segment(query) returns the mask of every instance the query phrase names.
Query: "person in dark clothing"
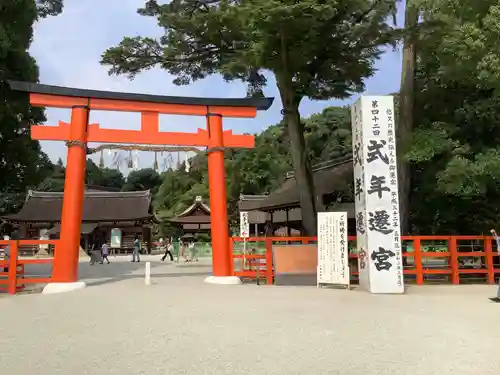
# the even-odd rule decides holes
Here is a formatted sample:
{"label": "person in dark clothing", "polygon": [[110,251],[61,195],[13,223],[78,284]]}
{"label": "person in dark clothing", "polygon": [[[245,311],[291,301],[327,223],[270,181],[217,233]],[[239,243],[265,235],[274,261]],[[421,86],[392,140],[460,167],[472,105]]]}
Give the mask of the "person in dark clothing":
{"label": "person in dark clothing", "polygon": [[168,240],[166,245],[164,244],[163,239],[160,239],[160,248],[165,247],[165,252],[161,260],[164,261],[168,255],[170,259],[172,262],[174,259],[172,252],[172,245]]}
{"label": "person in dark clothing", "polygon": [[136,258],[137,258],[137,262],[140,262],[141,243],[141,242],[139,238],[139,235],[136,235],[134,241],[133,245],[132,262],[136,262]]}

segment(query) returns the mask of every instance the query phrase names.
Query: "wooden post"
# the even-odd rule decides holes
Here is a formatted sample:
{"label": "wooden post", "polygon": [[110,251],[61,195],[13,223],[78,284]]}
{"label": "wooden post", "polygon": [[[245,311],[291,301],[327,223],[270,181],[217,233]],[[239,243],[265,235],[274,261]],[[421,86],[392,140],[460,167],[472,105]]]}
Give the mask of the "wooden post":
{"label": "wooden post", "polygon": [[417,285],[423,285],[424,283],[423,263],[421,251],[421,241],[419,237],[415,237],[413,240],[414,254],[414,258],[416,273],[416,281]]}
{"label": "wooden post", "polygon": [[78,270],[79,244],[81,227],[84,192],[85,176],[87,133],[89,110],[87,106],[74,106],[72,110],[70,130],[70,139],[67,144],[68,146],[67,161],[62,212],[60,241],[56,247],[54,258],[53,274],[52,278],[54,282],[76,282],[78,279]]}
{"label": "wooden post", "polygon": [[208,159],[208,170],[210,201],[211,219],[212,250],[213,264],[213,276],[220,277],[231,276],[230,253],[228,238],[229,236],[228,225],[227,202],[226,184],[224,160],[222,116],[217,114],[207,114],[207,124],[209,132],[209,148],[217,148],[214,150],[209,150]]}
{"label": "wooden post", "polygon": [[489,284],[495,284],[495,274],[494,270],[493,253],[491,239],[491,237],[485,235],[484,240],[484,249],[486,256],[487,272],[488,270],[487,276],[487,280]]}
{"label": "wooden post", "polygon": [[449,240],[450,263],[452,274],[452,283],[455,284],[460,284],[459,267],[458,261],[457,242],[456,237],[452,236],[451,236]]}
{"label": "wooden post", "polygon": [[19,240],[11,241],[9,244],[10,248],[9,264],[8,277],[7,292],[12,295],[16,294],[17,290],[17,264],[18,252]]}
{"label": "wooden post", "polygon": [[229,245],[230,258],[231,272],[231,276],[235,276],[234,263],[234,241],[232,237],[229,237]]}
{"label": "wooden post", "polygon": [[267,238],[269,239],[266,239],[266,281],[267,285],[272,285],[273,283],[273,274],[274,276],[273,267],[273,260],[272,245],[273,243],[271,238]]}

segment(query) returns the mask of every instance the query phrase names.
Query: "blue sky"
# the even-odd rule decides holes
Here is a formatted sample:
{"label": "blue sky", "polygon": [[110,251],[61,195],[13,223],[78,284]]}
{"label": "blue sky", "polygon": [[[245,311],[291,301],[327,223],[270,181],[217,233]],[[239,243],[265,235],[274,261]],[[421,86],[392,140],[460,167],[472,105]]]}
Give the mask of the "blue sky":
{"label": "blue sky", "polygon": [[[216,75],[188,86],[176,86],[172,84],[172,76],[157,68],[140,74],[131,82],[125,77],[108,76],[106,67],[99,65],[100,56],[108,47],[118,44],[124,36],[160,36],[163,30],[157,27],[155,19],[138,15],[135,10],[143,5],[145,0],[65,0],[64,14],[43,20],[36,25],[31,52],[36,59],[40,68],[40,82],[46,84],[103,90],[185,96],[234,97],[244,97],[246,92],[245,84],[238,83],[226,83]],[[393,92],[399,89],[401,65],[401,52],[389,49],[377,63],[378,73],[366,82],[366,94],[381,95]],[[281,104],[276,86],[270,81],[265,94],[276,98],[272,107],[266,112],[260,112],[256,119],[226,119],[224,124],[226,129],[232,129],[236,133],[256,133],[281,120]],[[91,116],[91,122],[97,122],[105,128],[139,129],[139,113],[125,113],[100,112],[94,111]],[[187,116],[162,116],[160,127],[161,131],[194,131],[199,127],[205,127],[205,119],[200,117]],[[357,98],[354,97],[347,101],[330,100],[326,101],[303,100],[300,110],[303,117],[319,112],[327,106],[349,104]],[[62,142],[43,142],[42,147],[53,161],[66,158],[66,148]],[[60,120],[69,122],[70,110],[47,109],[47,124],[54,125]],[[139,153],[139,166],[143,168],[152,167],[154,156],[147,153]],[[107,167],[112,165],[112,156],[106,156]],[[403,22],[400,10],[398,23]],[[126,165],[119,168],[126,173]],[[99,156],[93,156],[94,161],[98,161]]]}

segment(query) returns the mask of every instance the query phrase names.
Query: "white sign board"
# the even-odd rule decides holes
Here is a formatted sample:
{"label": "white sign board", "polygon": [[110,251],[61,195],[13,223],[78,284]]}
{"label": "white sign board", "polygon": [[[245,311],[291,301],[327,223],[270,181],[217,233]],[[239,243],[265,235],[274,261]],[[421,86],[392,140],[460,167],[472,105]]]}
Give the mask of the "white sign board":
{"label": "white sign board", "polygon": [[404,292],[403,267],[400,233],[399,204],[394,116],[394,105],[392,96],[363,96],[352,106],[351,111],[353,134],[353,153],[357,246],[359,261],[360,285],[372,293],[380,293],[395,294]]}
{"label": "white sign board", "polygon": [[348,242],[347,219],[347,212],[318,212],[318,254],[317,283],[319,287],[322,284],[338,284],[350,286],[350,275],[348,259]]}
{"label": "white sign board", "polygon": [[111,231],[110,240],[110,247],[113,248],[119,248],[121,247],[122,237],[122,233],[121,229],[117,228],[113,228]]}
{"label": "white sign board", "polygon": [[248,238],[249,236],[249,227],[248,212],[240,212],[240,237],[244,238]]}

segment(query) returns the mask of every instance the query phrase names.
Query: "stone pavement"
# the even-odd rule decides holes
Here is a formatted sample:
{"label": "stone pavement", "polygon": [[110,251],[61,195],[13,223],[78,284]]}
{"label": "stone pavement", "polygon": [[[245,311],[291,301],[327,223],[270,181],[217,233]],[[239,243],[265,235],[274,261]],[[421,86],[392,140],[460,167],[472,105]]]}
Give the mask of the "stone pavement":
{"label": "stone pavement", "polygon": [[144,286],[143,263],[129,263],[127,258],[117,258],[113,264],[90,267],[86,262],[81,264],[81,275],[90,285],[87,289],[71,293],[45,296],[37,294],[0,298],[0,373],[8,375],[79,375],[200,374],[361,375],[443,375],[498,374],[500,370],[500,304],[492,304],[486,299],[496,291],[494,286],[445,286],[411,287],[404,296],[369,295],[357,290],[350,291],[301,287],[278,287],[249,284],[238,286],[207,285],[201,282],[210,269],[207,259],[198,263],[174,265],[159,262],[159,256],[151,256],[154,285]]}

